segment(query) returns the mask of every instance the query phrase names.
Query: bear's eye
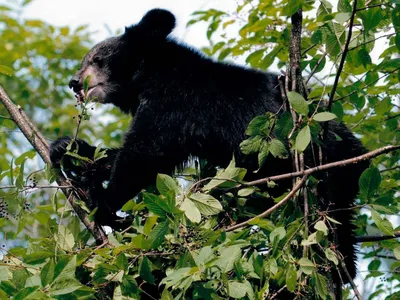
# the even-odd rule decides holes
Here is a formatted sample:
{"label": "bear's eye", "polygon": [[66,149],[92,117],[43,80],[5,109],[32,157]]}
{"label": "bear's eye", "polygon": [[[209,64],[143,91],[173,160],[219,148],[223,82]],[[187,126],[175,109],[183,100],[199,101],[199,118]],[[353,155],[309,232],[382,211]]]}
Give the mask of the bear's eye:
{"label": "bear's eye", "polygon": [[100,65],[102,61],[102,60],[99,56],[95,56],[92,61],[93,61],[93,63]]}

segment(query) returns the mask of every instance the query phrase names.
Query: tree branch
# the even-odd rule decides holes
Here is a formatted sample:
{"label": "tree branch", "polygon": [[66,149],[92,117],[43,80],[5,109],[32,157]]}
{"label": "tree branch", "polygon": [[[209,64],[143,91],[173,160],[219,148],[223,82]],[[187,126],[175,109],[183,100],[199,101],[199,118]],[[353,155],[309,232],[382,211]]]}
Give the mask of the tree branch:
{"label": "tree branch", "polygon": [[291,20],[292,26],[291,31],[289,51],[290,61],[290,75],[292,83],[292,91],[296,91],[302,95],[304,95],[304,88],[300,65],[301,55],[301,43],[302,21],[302,11],[300,8],[296,13],[291,16]]}
{"label": "tree branch", "polygon": [[239,186],[234,187],[239,188],[250,186],[265,184],[271,181],[277,181],[291,178],[296,177],[304,176],[308,176],[313,173],[320,171],[325,171],[325,170],[337,167],[343,167],[351,164],[355,164],[365,160],[387,153],[400,149],[400,145],[390,145],[392,146],[387,146],[374,150],[362,155],[352,158],[340,161],[329,163],[311,168],[306,170],[268,177],[245,183],[244,183]]}
{"label": "tree branch", "polygon": [[267,210],[260,214],[246,221],[232,226],[225,229],[225,232],[229,232],[248,225],[251,222],[257,219],[260,219],[265,217],[269,215],[280,207],[287,203],[296,193],[303,185],[305,182],[307,178],[307,176],[303,176],[301,180],[297,182],[295,186],[293,188],[283,199],[273,206]]}
{"label": "tree branch", "polygon": [[369,236],[358,236],[356,237],[356,241],[357,243],[368,242],[381,241],[390,239],[399,238],[400,236],[400,231],[396,231],[393,235],[385,235],[381,236],[377,235]]}
{"label": "tree branch", "polygon": [[352,35],[352,32],[355,16],[357,9],[357,0],[354,0],[353,4],[352,13],[351,17],[350,18],[349,29],[346,43],[343,50],[341,59],[334,82],[330,95],[327,110],[330,111],[333,103],[334,97],[338,84],[341,73],[344,66],[344,65],[348,50]]}
{"label": "tree branch", "polygon": [[[19,128],[29,142],[38,153],[46,164],[51,164],[49,153],[49,146],[43,136],[26,115],[22,109],[22,108],[14,104],[0,85],[0,100],[4,105],[13,121]],[[89,220],[87,213],[80,207],[74,189],[63,189],[62,190],[71,205],[79,218],[94,237],[97,244],[108,243],[108,239],[101,226]],[[58,177],[57,182],[59,186],[64,187],[70,185],[67,179],[63,177]]]}

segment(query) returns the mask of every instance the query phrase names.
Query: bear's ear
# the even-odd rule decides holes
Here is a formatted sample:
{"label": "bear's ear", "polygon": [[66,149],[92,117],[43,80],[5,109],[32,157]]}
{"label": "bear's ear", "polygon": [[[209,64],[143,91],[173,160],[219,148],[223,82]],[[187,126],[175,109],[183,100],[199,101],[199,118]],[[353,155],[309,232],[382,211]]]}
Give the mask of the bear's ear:
{"label": "bear's ear", "polygon": [[152,36],[157,37],[164,38],[171,33],[175,26],[176,20],[174,15],[170,12],[166,10],[162,9],[153,9],[146,13],[142,20],[138,23],[137,27],[143,32]]}

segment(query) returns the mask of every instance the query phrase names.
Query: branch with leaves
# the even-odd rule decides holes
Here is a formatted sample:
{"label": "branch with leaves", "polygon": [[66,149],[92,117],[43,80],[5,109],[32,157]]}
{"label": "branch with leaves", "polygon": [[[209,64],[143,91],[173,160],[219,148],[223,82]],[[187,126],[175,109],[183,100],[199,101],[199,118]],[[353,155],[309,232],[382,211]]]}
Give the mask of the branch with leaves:
{"label": "branch with leaves", "polygon": [[[8,111],[12,120],[21,131],[32,146],[41,157],[46,164],[51,164],[49,153],[49,145],[43,136],[36,127],[30,120],[19,106],[15,105],[4,90],[0,85],[0,100]],[[90,220],[87,213],[81,207],[78,203],[79,201],[73,188],[63,188],[62,190],[68,201],[71,205],[79,218],[95,239],[97,244],[108,243],[108,239],[104,231],[100,225]],[[66,178],[62,177],[58,177],[56,181],[60,187],[70,186],[70,184]]]}

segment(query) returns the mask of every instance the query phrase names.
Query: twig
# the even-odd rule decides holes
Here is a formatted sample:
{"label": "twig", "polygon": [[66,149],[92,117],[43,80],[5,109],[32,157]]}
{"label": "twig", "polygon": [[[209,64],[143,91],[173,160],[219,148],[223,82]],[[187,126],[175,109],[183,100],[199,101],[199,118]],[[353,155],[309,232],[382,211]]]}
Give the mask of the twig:
{"label": "twig", "polygon": [[[23,188],[26,189],[70,189],[75,187],[72,185],[61,186],[57,185],[24,185]],[[14,185],[10,185],[8,186],[0,186],[0,190],[5,189],[18,189],[18,187]]]}
{"label": "twig", "polygon": [[307,176],[315,172],[322,171],[333,168],[338,167],[343,167],[351,164],[355,164],[368,159],[387,153],[400,149],[400,145],[394,145],[396,146],[390,145],[392,146],[387,146],[374,150],[362,155],[348,159],[343,160],[325,164],[318,166],[302,171],[295,172],[278,175],[264,178],[241,184],[240,186],[236,186],[235,188],[241,188],[245,186],[261,185],[269,182],[270,181],[277,181],[292,178],[294,177]]}
{"label": "twig", "polygon": [[[397,261],[398,259],[396,257],[388,255],[375,254],[374,257],[386,259],[396,260]],[[359,251],[361,252],[358,252],[358,254],[371,256],[369,255],[371,255],[371,253],[363,252]]]}
{"label": "twig", "polygon": [[316,64],[309,74],[308,78],[306,79],[305,84],[307,85],[309,81],[313,76],[315,73],[317,69],[320,65],[321,64],[323,59],[327,56],[327,52],[325,52],[317,62]]}
{"label": "twig", "polygon": [[[363,89],[368,88],[370,86],[371,86],[377,82],[381,79],[399,70],[400,70],[400,67],[388,72],[381,76],[376,79],[363,87]],[[356,88],[355,90],[344,96],[336,99],[334,99],[334,103],[335,102],[339,101],[354,94],[358,92]],[[357,85],[356,84],[361,81],[357,81],[353,83],[353,85]]]}
{"label": "twig", "polygon": [[305,182],[307,178],[307,176],[303,176],[301,180],[299,180],[295,186],[293,188],[283,199],[273,206],[267,210],[260,214],[254,217],[249,219],[246,221],[232,226],[225,229],[224,231],[227,232],[235,230],[242,227],[246,226],[251,222],[257,219],[260,219],[265,217],[269,215],[280,207],[287,203],[296,193],[303,185]]}
{"label": "twig", "polygon": [[[305,225],[304,238],[307,239],[309,235],[309,223],[308,225],[309,212],[308,193],[307,188],[304,188],[303,191],[304,211],[304,223]],[[301,171],[304,171],[304,153],[300,154],[300,165]],[[307,257],[309,248],[308,246],[304,246],[303,253],[303,257]]]}
{"label": "twig", "polygon": [[382,170],[380,170],[380,173],[382,173],[394,170],[400,169],[400,166],[396,166]]}
{"label": "twig", "polygon": [[341,61],[340,61],[336,76],[332,88],[329,99],[327,110],[330,111],[332,106],[334,97],[338,84],[341,73],[344,66],[344,65],[348,50],[352,35],[352,32],[355,16],[357,9],[357,0],[354,0],[353,5],[352,14],[350,18],[349,28],[347,40],[344,47],[342,54]]}
{"label": "twig", "polygon": [[390,239],[399,238],[400,236],[400,231],[396,231],[393,235],[385,235],[381,236],[377,235],[369,236],[357,236],[356,238],[356,242],[359,243],[366,242],[381,241]]}
{"label": "twig", "polygon": [[[49,146],[45,139],[30,120],[25,114],[22,109],[14,104],[0,85],[0,100],[4,105],[14,122],[41,157],[46,164],[51,164],[49,153]],[[79,206],[77,197],[76,197],[73,189],[62,189],[63,192],[79,218],[94,237],[98,244],[108,243],[108,239],[101,226],[89,220],[87,213]],[[60,187],[71,185],[65,177],[58,177],[57,182]]]}
{"label": "twig", "polygon": [[386,34],[388,35],[383,35],[371,40],[369,40],[358,45],[351,48],[350,47],[348,51],[351,51],[358,48],[359,47],[375,41],[382,38],[386,37],[390,37],[394,35],[396,35],[395,31],[394,33]]}
{"label": "twig", "polygon": [[268,299],[271,300],[275,299],[285,288],[286,290],[287,285],[286,287],[286,284],[275,293],[271,295]]}
{"label": "twig", "polygon": [[392,3],[388,2],[383,2],[385,3],[374,4],[376,5],[367,6],[360,8],[357,9],[357,12],[360,11],[373,8],[378,7],[385,5],[389,5]]}
{"label": "twig", "polygon": [[336,252],[337,256],[339,257],[340,265],[346,276],[353,290],[355,295],[358,300],[362,300],[362,298],[351,276],[348,271],[343,259],[343,257],[340,253]]}
{"label": "twig", "polygon": [[301,55],[303,58],[305,54],[310,50],[317,46],[317,44],[314,44],[310,46],[304,50],[301,54]]}

